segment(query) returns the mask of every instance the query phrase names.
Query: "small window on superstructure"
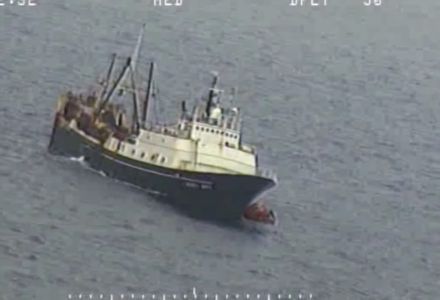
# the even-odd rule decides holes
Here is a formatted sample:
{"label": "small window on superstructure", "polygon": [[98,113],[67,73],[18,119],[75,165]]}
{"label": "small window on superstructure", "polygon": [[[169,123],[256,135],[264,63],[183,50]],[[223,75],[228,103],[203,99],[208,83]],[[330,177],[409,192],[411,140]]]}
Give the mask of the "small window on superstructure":
{"label": "small window on superstructure", "polygon": [[140,156],[142,158],[146,157],[145,156],[145,153],[143,151]]}
{"label": "small window on superstructure", "polygon": [[162,164],[166,162],[166,158],[162,156],[160,160],[160,161]]}
{"label": "small window on superstructure", "polygon": [[131,153],[133,154],[131,155],[135,155],[135,149],[132,149]]}

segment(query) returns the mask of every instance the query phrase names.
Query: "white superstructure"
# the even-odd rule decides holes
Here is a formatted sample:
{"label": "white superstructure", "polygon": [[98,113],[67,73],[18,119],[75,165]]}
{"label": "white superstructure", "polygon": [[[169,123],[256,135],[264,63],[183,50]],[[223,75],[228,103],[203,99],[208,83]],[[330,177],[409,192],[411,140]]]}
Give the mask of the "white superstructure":
{"label": "white superstructure", "polygon": [[219,91],[214,87],[210,90],[210,95],[205,104],[197,105],[191,114],[187,114],[184,104],[181,116],[176,124],[169,126],[154,125],[146,128],[140,128],[136,136],[125,141],[110,137],[105,144],[106,148],[126,157],[161,166],[183,170],[216,173],[241,174],[255,175],[257,171],[256,153],[253,147],[242,144],[241,138],[239,110],[237,108],[227,109],[220,107]]}

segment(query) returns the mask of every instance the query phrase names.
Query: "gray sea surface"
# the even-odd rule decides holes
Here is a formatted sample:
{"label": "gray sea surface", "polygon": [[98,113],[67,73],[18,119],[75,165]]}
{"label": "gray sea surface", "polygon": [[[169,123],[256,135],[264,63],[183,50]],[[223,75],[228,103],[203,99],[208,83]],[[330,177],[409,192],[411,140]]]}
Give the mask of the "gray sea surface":
{"label": "gray sea surface", "polygon": [[[191,293],[194,286],[201,293],[242,294],[270,293],[317,299],[440,299],[440,1],[383,0],[382,7],[363,7],[361,0],[328,1],[328,7],[289,7],[289,1],[237,0],[185,0],[182,7],[155,7],[148,0],[36,0],[36,7],[0,6],[0,299],[67,299],[69,293],[78,299],[78,294],[119,294],[164,293]],[[163,119],[172,120],[177,116],[180,100],[198,98],[211,81],[210,70],[219,71],[223,88],[238,87],[236,102],[244,112],[244,139],[258,147],[261,162],[278,172],[279,186],[267,195],[267,200],[278,213],[280,225],[272,229],[232,227],[195,220],[151,198],[143,191],[100,175],[78,162],[49,155],[47,149],[57,96],[65,90],[86,87],[105,71],[112,51],[130,55],[142,22],[147,24],[141,64],[146,68],[149,60],[154,59],[159,67],[157,75],[161,96],[160,107]]]}

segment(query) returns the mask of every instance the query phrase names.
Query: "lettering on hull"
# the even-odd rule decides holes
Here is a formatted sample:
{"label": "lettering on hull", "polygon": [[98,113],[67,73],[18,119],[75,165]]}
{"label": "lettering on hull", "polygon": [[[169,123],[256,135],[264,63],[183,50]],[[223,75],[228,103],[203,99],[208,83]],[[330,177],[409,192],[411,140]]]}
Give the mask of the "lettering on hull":
{"label": "lettering on hull", "polygon": [[213,184],[209,184],[203,183],[201,184],[193,182],[184,182],[184,186],[190,188],[195,189],[208,190],[212,190],[213,188]]}

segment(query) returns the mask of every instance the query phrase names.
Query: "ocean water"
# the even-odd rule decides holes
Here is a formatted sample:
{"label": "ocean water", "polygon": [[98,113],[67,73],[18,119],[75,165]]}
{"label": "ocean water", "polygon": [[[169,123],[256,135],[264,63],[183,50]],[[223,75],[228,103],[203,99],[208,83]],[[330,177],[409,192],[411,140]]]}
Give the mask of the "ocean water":
{"label": "ocean water", "polygon": [[[266,293],[289,295],[295,299],[347,299],[440,299],[440,34],[440,1],[384,0],[381,7],[364,7],[361,0],[328,1],[327,7],[289,7],[288,1],[239,0],[184,0],[183,7],[155,7],[147,0],[39,0],[36,7],[0,6],[0,299],[68,299],[90,294],[121,299],[121,295],[165,295],[191,293],[194,289],[224,298],[226,293],[266,297]],[[110,53],[117,52],[129,56],[142,22],[147,25],[142,64],[154,59],[159,67],[157,75],[161,95],[158,110],[165,121],[175,118],[181,100],[198,98],[211,79],[210,72],[216,69],[226,90],[237,86],[236,102],[244,111],[245,140],[258,146],[261,162],[278,172],[279,186],[267,195],[267,200],[278,213],[280,225],[271,229],[231,227],[194,220],[152,199],[142,191],[99,175],[79,162],[51,156],[46,152],[56,98],[63,90],[86,87],[106,69]]]}

